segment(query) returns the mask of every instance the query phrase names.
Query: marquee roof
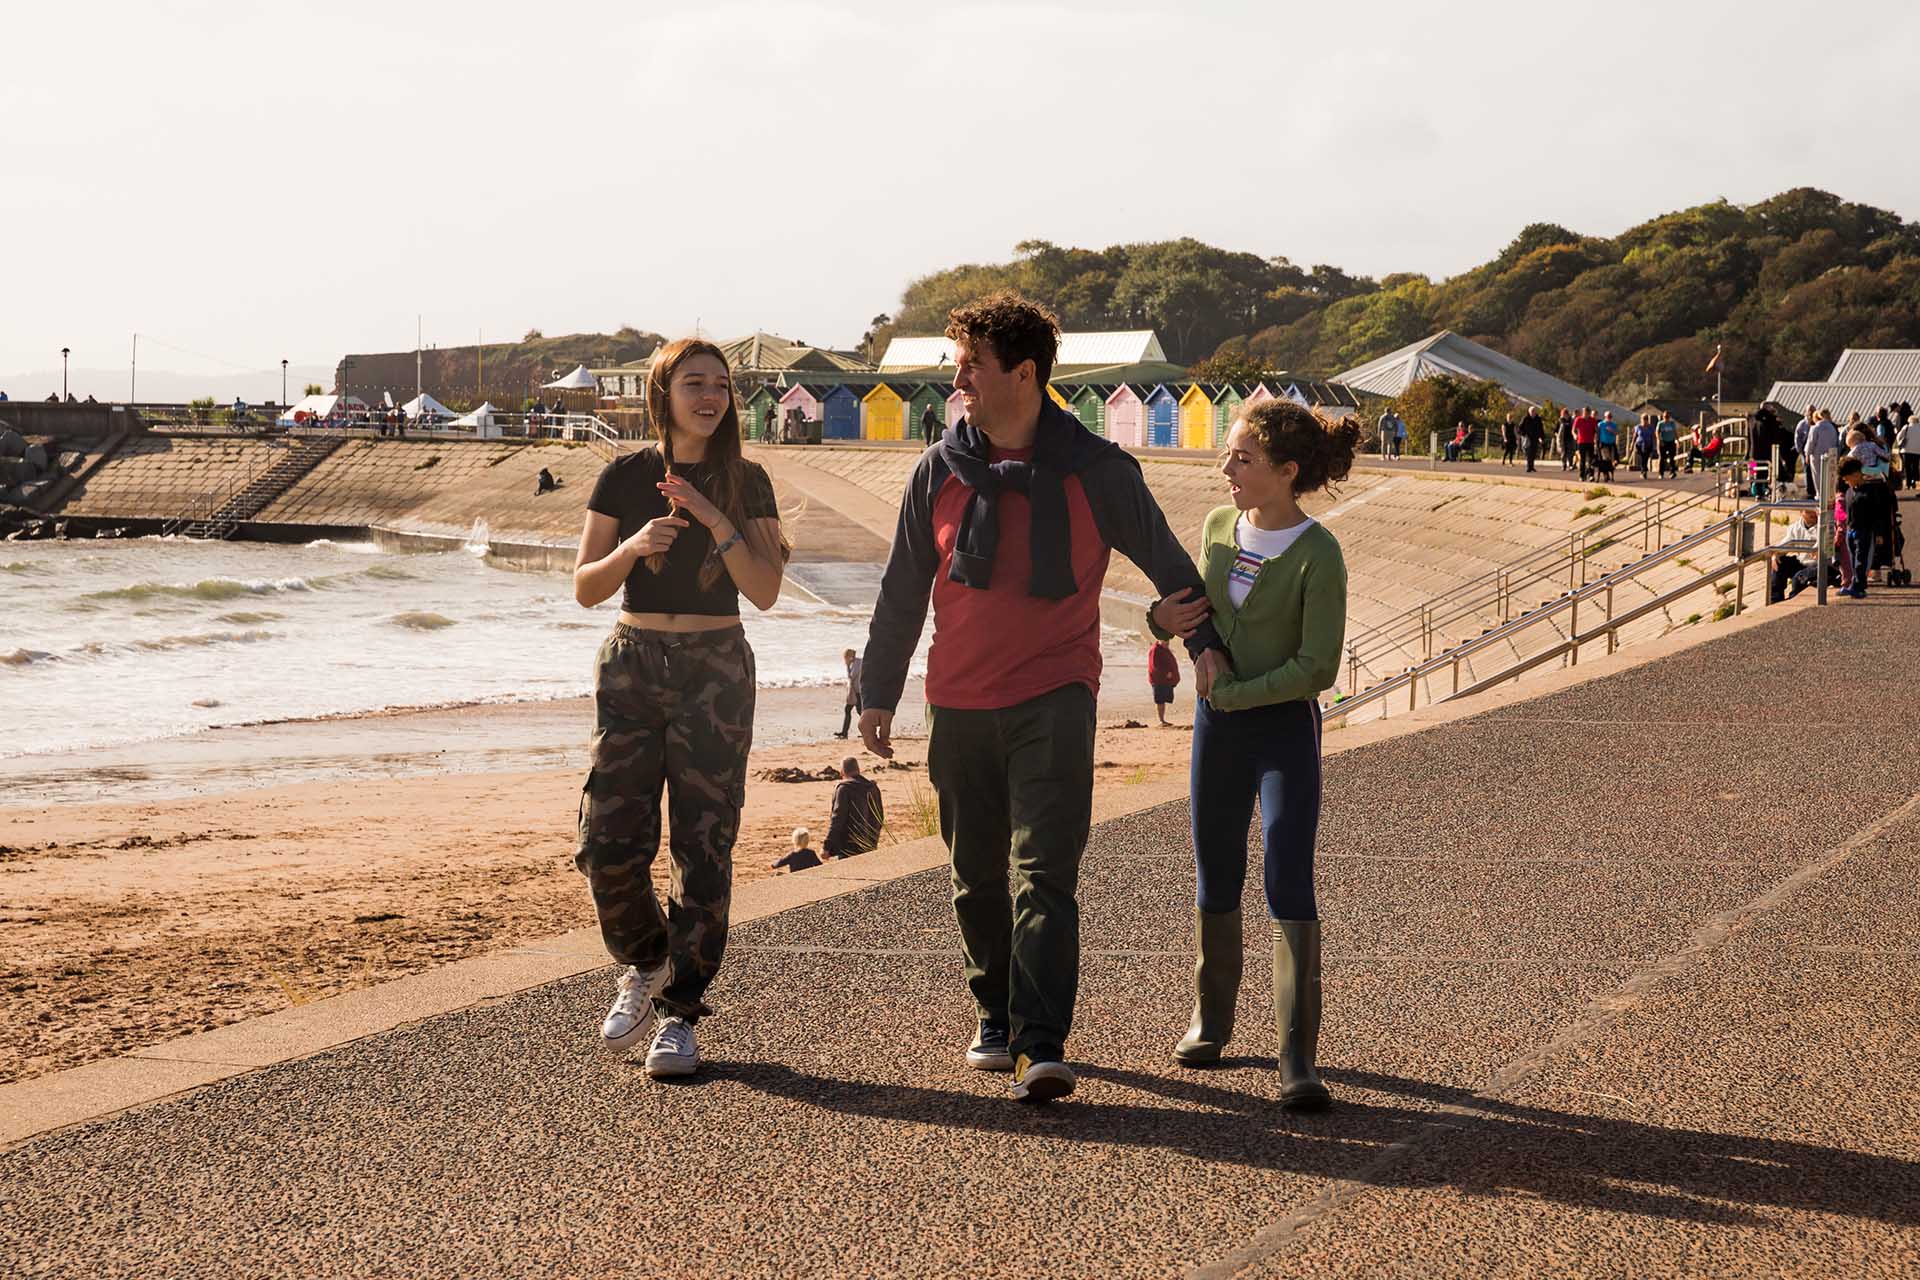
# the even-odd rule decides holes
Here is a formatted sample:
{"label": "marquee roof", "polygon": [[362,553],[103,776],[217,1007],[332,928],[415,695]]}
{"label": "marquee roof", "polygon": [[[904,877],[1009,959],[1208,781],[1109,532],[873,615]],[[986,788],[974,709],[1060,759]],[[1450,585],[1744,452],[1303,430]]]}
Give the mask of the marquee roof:
{"label": "marquee roof", "polygon": [[1617,414],[1631,414],[1631,408],[1610,401],[1445,329],[1431,336],[1336,375],[1332,380],[1361,392],[1388,397],[1397,396],[1417,379],[1442,374],[1497,383],[1513,398],[1536,406],[1549,400],[1560,406],[1590,405],[1597,410],[1612,410]]}

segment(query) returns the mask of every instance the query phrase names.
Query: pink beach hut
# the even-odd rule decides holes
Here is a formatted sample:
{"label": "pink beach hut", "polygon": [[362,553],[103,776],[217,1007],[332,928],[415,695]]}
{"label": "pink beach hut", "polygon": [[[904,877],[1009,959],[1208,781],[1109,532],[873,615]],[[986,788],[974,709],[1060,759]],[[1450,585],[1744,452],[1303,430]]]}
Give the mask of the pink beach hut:
{"label": "pink beach hut", "polygon": [[1144,444],[1144,420],[1143,401],[1134,387],[1122,382],[1106,399],[1106,434],[1109,439],[1124,446],[1139,447]]}
{"label": "pink beach hut", "polygon": [[946,425],[951,428],[965,415],[965,409],[961,392],[956,388],[949,393],[946,399]]}
{"label": "pink beach hut", "polygon": [[789,409],[799,409],[801,418],[818,423],[824,417],[821,401],[815,389],[804,385],[794,385],[779,398],[779,420],[784,423]]}
{"label": "pink beach hut", "polygon": [[1244,403],[1249,406],[1278,398],[1276,393],[1266,382],[1260,382],[1247,395]]}

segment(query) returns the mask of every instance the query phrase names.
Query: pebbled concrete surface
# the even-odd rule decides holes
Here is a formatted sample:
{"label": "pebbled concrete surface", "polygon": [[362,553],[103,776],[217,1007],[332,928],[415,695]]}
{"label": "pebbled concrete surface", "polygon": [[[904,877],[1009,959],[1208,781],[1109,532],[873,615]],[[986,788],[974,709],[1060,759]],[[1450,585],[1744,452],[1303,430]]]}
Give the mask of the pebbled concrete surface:
{"label": "pebbled concrete surface", "polygon": [[1328,1275],[1911,1275],[1920,1252],[1920,1034],[1919,713],[1874,676],[1920,635],[1920,597],[1890,591],[1858,604],[1796,613],[1663,662],[1331,759],[1319,874],[1327,944],[1325,1064],[1341,1105],[1311,1118],[1277,1110],[1261,938],[1253,936],[1234,1058],[1212,1073],[1180,1073],[1164,1060],[1189,1001],[1187,815],[1178,803],[1099,827],[1086,867],[1082,994],[1071,1051],[1083,1074],[1075,1099],[1040,1111],[1006,1101],[1004,1078],[965,1071],[957,1059],[970,1028],[941,871],[918,874],[741,927],[701,1037],[710,1068],[692,1083],[655,1084],[593,1043],[610,982],[598,972],[397,1030],[0,1152],[0,1254],[19,1275]]}

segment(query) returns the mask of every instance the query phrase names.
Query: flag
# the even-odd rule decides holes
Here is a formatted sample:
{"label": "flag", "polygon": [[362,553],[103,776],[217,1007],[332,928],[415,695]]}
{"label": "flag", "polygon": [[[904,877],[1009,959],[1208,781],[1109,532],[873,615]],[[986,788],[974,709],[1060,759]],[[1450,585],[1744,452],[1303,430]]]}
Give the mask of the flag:
{"label": "flag", "polygon": [[1713,356],[1706,367],[1705,372],[1710,373],[1714,372],[1721,367],[1722,359],[1722,352],[1721,348],[1718,344]]}

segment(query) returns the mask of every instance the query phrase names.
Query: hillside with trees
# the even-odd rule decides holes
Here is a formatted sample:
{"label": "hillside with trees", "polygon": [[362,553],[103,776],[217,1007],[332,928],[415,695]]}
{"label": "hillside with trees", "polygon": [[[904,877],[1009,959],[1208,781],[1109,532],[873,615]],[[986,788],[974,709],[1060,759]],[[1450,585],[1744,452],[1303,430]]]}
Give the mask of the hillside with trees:
{"label": "hillside with trees", "polygon": [[1406,272],[1375,279],[1212,247],[1191,239],[1084,250],[1030,240],[1017,245],[1011,263],[958,266],[911,282],[896,314],[875,317],[865,343],[876,355],[893,334],[938,333],[951,306],[994,288],[1012,287],[1051,306],[1069,329],[1156,329],[1172,360],[1208,370],[1269,369],[1322,378],[1445,328],[1614,399],[1701,394],[1714,385],[1703,371],[1716,345],[1723,345],[1727,398],[1757,398],[1776,378],[1823,378],[1843,347],[1920,347],[1920,224],[1810,188],[1799,188],[1746,207],[1720,201],[1660,216],[1608,239],[1549,224],[1530,224],[1492,261],[1446,280]]}

